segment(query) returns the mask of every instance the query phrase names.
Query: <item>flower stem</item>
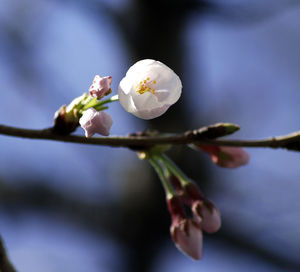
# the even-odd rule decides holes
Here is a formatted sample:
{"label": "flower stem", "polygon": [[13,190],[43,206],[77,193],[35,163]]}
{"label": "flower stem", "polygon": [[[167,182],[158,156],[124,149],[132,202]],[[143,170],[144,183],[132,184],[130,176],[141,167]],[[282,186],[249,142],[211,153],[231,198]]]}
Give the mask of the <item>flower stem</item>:
{"label": "flower stem", "polygon": [[151,156],[149,159],[150,164],[152,165],[159,177],[162,183],[168,198],[170,198],[176,195],[176,193],[165,174],[165,172],[159,161],[156,156]]}
{"label": "flower stem", "polygon": [[118,95],[115,95],[113,96],[108,99],[100,101],[97,106],[100,105],[102,105],[113,102],[120,100],[119,99]]}
{"label": "flower stem", "polygon": [[105,110],[109,108],[108,106],[103,107],[101,104],[100,106],[94,107],[97,111],[101,111]]}
{"label": "flower stem", "polygon": [[87,109],[95,106],[99,103],[96,98],[90,97],[88,97],[88,98],[85,105],[84,106],[81,110],[81,112],[85,111]]}
{"label": "flower stem", "polygon": [[192,182],[191,181],[182,171],[167,155],[163,154],[162,153],[159,157],[159,159],[166,167],[166,168],[178,178],[183,186],[188,184]]}
{"label": "flower stem", "polygon": [[87,110],[87,109],[92,107],[98,111],[109,108],[107,107],[103,107],[103,105],[113,102],[117,101],[119,100],[118,95],[115,95],[111,97],[110,98],[105,100],[99,101],[97,99],[90,97],[86,104],[80,111],[80,113],[83,113],[83,111]]}

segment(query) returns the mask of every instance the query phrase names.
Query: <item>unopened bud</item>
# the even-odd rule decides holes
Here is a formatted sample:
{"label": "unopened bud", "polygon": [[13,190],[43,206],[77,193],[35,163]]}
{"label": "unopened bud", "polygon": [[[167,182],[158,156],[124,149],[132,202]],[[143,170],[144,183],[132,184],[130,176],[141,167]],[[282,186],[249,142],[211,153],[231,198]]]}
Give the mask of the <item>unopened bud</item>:
{"label": "unopened bud", "polygon": [[172,185],[176,191],[178,195],[182,196],[184,194],[184,190],[179,179],[174,175],[171,175],[169,178],[169,180]]}
{"label": "unopened bud", "polygon": [[195,183],[190,182],[184,186],[185,195],[184,199],[187,204],[191,204],[193,201],[198,200],[203,200],[204,198],[204,196],[198,187]]}
{"label": "unopened bud", "polygon": [[243,148],[237,147],[222,146],[208,145],[198,145],[197,148],[209,154],[211,158],[212,162],[213,162],[219,166],[229,168],[235,168],[241,166],[242,166],[248,163],[250,158],[249,154]]}
{"label": "unopened bud", "polygon": [[202,255],[202,244],[203,240],[202,231],[200,227],[196,222],[191,219],[185,219],[181,221],[171,225],[170,231],[172,238],[176,246],[180,251],[197,260],[201,259]]}
{"label": "unopened bud", "polygon": [[54,121],[53,132],[57,134],[63,135],[67,135],[75,131],[79,124],[78,122],[79,120],[80,119],[75,116],[74,112],[67,112],[66,109],[66,105],[63,105],[59,110],[55,112],[54,119]]}
{"label": "unopened bud", "polygon": [[54,121],[53,132],[62,135],[67,135],[75,131],[76,129],[79,125],[79,117],[80,119],[81,115],[79,112],[87,98],[88,98],[88,96],[85,92],[84,94],[72,100],[72,102],[68,105],[63,105],[60,109],[56,111],[54,117]]}
{"label": "unopened bud", "polygon": [[83,114],[79,121],[81,127],[85,130],[85,134],[88,138],[92,136],[96,133],[106,136],[108,136],[110,132],[110,129],[112,125],[113,121],[109,114],[103,111],[98,112],[93,108],[88,108]]}
{"label": "unopened bud", "polygon": [[203,200],[205,201],[195,201],[192,206],[192,209],[194,216],[195,221],[198,222],[198,223],[203,230],[209,233],[213,233],[219,230],[221,226],[221,217],[220,213],[216,207],[215,208],[214,204],[207,200]]}
{"label": "unopened bud", "polygon": [[102,77],[98,75],[97,74],[94,78],[93,82],[89,89],[89,94],[93,97],[99,99],[103,98],[104,96],[109,94],[111,93],[111,89],[112,77],[110,76]]}
{"label": "unopened bud", "polygon": [[185,212],[184,209],[181,199],[179,196],[173,196],[169,198],[167,198],[167,203],[168,209],[171,215],[173,221],[174,220],[180,220],[187,217]]}

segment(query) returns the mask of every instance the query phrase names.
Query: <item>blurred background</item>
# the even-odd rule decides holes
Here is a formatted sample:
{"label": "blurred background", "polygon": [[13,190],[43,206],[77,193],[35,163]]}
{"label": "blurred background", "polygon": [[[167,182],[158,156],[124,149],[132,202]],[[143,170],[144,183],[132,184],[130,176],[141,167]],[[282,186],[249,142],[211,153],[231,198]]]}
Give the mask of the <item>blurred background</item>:
{"label": "blurred background", "polygon": [[[164,62],[180,76],[184,85],[181,99],[161,117],[147,122],[126,113],[118,103],[112,104],[108,110],[114,120],[111,135],[122,135],[151,128],[166,132],[178,132],[218,122],[231,122],[239,124],[243,129],[232,138],[259,138],[280,135],[299,130],[300,76],[300,5],[298,0],[184,0],[15,0],[0,2],[0,123],[27,128],[44,128],[52,125],[54,112],[62,105],[87,91],[95,74],[113,77],[112,87],[115,95],[119,82],[132,64],[141,59],[152,58]],[[251,159],[249,165],[235,170],[223,169],[211,164],[208,156],[184,147],[176,147],[169,153],[185,172],[198,183],[205,195],[215,203],[222,213],[223,227],[217,234],[204,236],[204,254],[202,262],[195,262],[180,253],[172,243],[169,233],[170,219],[166,207],[163,190],[154,172],[146,161],[139,161],[134,153],[127,149],[90,146],[57,142],[22,139],[0,135],[0,233],[6,245],[9,257],[19,272],[90,271],[151,272],[170,271],[174,272],[211,271],[300,271],[300,154],[283,150],[248,149]],[[76,134],[84,135],[80,127]]]}

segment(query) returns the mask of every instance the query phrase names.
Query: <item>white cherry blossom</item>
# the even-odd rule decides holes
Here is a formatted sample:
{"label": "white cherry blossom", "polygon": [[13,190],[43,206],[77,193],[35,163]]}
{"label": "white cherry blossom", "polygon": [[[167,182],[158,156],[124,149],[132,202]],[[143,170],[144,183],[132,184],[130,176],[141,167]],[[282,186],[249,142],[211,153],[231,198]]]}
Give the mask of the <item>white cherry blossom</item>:
{"label": "white cherry blossom", "polygon": [[118,88],[118,93],[121,104],[127,112],[131,113],[137,117],[148,120],[159,116],[166,112],[168,108],[178,100],[181,94],[182,86],[180,78],[175,74],[173,70],[161,62],[149,59],[145,59],[137,62],[128,70],[125,77],[121,81]]}

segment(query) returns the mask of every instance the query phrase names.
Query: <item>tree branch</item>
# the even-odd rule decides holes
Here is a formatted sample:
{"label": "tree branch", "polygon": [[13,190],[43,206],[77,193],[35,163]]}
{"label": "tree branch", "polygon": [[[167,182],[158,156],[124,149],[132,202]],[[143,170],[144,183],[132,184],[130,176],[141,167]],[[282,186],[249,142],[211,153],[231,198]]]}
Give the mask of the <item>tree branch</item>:
{"label": "tree branch", "polygon": [[16,272],[16,271],[10,262],[6,253],[6,251],[2,240],[0,236],[0,271],[3,272]]}
{"label": "tree branch", "polygon": [[196,144],[205,144],[240,147],[258,147],[283,148],[300,151],[300,132],[295,132],[287,135],[258,140],[226,140],[212,139],[223,135],[217,135],[214,137],[209,133],[212,126],[204,127],[197,130],[192,130],[179,134],[168,134],[156,136],[135,136],[137,135],[104,137],[87,138],[80,136],[69,135],[65,136],[54,133],[52,128],[37,130],[12,127],[10,126],[0,125],[0,134],[24,138],[51,140],[75,143],[109,146],[114,147],[123,147],[135,149],[145,149],[155,145],[162,144],[183,145],[195,143]]}

